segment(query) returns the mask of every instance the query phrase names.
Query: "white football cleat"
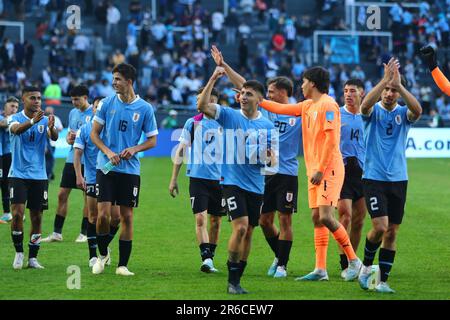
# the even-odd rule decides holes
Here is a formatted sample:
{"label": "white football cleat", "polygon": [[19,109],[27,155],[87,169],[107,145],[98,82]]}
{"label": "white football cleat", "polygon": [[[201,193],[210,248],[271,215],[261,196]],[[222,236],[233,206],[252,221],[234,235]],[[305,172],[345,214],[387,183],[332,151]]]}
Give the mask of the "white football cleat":
{"label": "white football cleat", "polygon": [[347,281],[351,281],[358,278],[358,276],[363,265],[360,259],[358,258],[357,258],[350,261],[349,260],[349,264],[344,280]]}
{"label": "white football cleat", "polygon": [[108,267],[109,266],[111,265],[111,250],[108,246],[107,251],[108,249],[108,255],[107,253],[106,259],[107,259],[105,263]]}
{"label": "white football cleat", "polygon": [[44,267],[38,263],[37,258],[30,258],[28,262],[28,268],[37,269],[44,269]]}
{"label": "white football cleat", "polygon": [[80,233],[76,240],[74,241],[77,243],[82,243],[87,242],[87,236],[83,234]]}
{"label": "white football cleat", "polygon": [[92,268],[94,266],[98,259],[97,257],[92,257],[89,261],[89,268]]}
{"label": "white football cleat", "polygon": [[130,272],[126,266],[119,266],[121,267],[116,268],[116,275],[129,276],[133,276],[136,275],[132,272]]}
{"label": "white football cleat", "polygon": [[95,264],[93,265],[92,269],[92,273],[95,274],[99,274],[103,273],[105,266],[105,264],[107,260],[107,255],[106,257],[100,256],[97,260]]}
{"label": "white football cleat", "polygon": [[287,271],[285,267],[283,266],[278,266],[275,273],[273,277],[276,278],[286,278],[287,276]]}
{"label": "white football cleat", "polygon": [[0,218],[0,220],[6,222],[10,222],[12,219],[12,214],[10,213],[4,213]]}
{"label": "white football cleat", "polygon": [[16,252],[13,264],[13,268],[17,270],[22,269],[23,265],[24,257],[24,253],[22,252]]}
{"label": "white football cleat", "polygon": [[341,278],[344,279],[346,278],[346,276],[348,268],[347,268],[343,270],[342,269],[340,276],[341,274]]}
{"label": "white football cleat", "polygon": [[278,264],[278,258],[275,257],[272,264],[271,265],[268,270],[267,275],[273,277],[276,272]]}
{"label": "white football cleat", "polygon": [[53,233],[48,236],[48,237],[41,239],[41,242],[49,243],[50,242],[59,242],[63,241],[63,239],[62,234],[54,232]]}
{"label": "white football cleat", "polygon": [[209,258],[208,258],[204,260],[201,266],[201,271],[207,273],[215,273],[219,271],[214,267],[213,262],[213,260]]}

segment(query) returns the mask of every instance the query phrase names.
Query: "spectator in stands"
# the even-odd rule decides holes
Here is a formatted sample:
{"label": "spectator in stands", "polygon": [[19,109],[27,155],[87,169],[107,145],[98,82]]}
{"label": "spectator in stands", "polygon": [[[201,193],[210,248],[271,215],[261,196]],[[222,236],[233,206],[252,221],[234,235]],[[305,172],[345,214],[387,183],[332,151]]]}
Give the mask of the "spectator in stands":
{"label": "spectator in stands", "polygon": [[249,26],[245,20],[243,20],[239,26],[238,31],[239,31],[240,39],[248,39],[250,36],[251,31],[251,27]]}
{"label": "spectator in stands", "polygon": [[264,23],[265,19],[265,13],[267,10],[267,3],[264,1],[266,0],[256,0],[255,3],[255,7],[258,11],[258,18],[261,23]]}
{"label": "spectator in stands", "polygon": [[421,105],[425,114],[430,112],[431,103],[432,97],[432,90],[430,86],[428,85],[424,85],[426,86],[422,86],[420,90]]}
{"label": "spectator in stands", "polygon": [[431,121],[427,123],[430,128],[439,128],[444,126],[443,120],[441,116],[440,116],[438,112],[435,108],[431,108],[429,116],[430,114]]}
{"label": "spectator in stands", "polygon": [[140,25],[143,17],[142,16],[142,5],[140,0],[131,0],[129,6],[130,20],[135,20],[136,24],[139,25]]}
{"label": "spectator in stands", "polygon": [[[167,31],[166,27],[161,21],[157,20],[153,26],[151,27],[151,31],[154,38],[156,42],[156,46],[155,49],[164,47],[164,39],[166,35]],[[157,50],[158,52],[160,51],[158,50]]]}
{"label": "spectator in stands", "polygon": [[242,69],[248,69],[248,47],[247,40],[244,38],[242,38],[240,42],[239,49],[238,48],[239,60],[239,68]]}
{"label": "spectator in stands", "polygon": [[[111,33],[115,35],[119,34],[118,33],[118,24],[121,18],[121,16],[120,12],[117,7],[114,6],[113,3],[109,3],[107,9],[106,22],[107,20],[106,29],[106,38],[109,42]],[[116,39],[115,36],[114,39]]]}
{"label": "spectator in stands", "polygon": [[53,106],[62,104],[61,103],[62,91],[60,86],[55,76],[52,80],[51,84],[50,84],[45,88],[44,93],[43,95],[45,100],[45,104],[48,106]]}
{"label": "spectator in stands", "polygon": [[236,35],[237,29],[239,25],[239,21],[238,17],[236,13],[236,9],[235,8],[231,8],[229,13],[225,19],[224,25],[225,23],[226,39],[226,43],[227,45],[234,44],[236,41]]}
{"label": "spectator in stands", "polygon": [[177,111],[172,109],[172,110],[169,111],[169,115],[165,118],[163,119],[161,123],[161,127],[164,129],[173,129],[178,128],[178,124],[177,117],[178,113]]}
{"label": "spectator in stands", "polygon": [[216,11],[211,15],[211,19],[212,25],[211,23],[212,31],[212,37],[211,42],[216,42],[220,40],[220,36],[223,28],[223,24],[225,20],[223,13],[220,11]]}
{"label": "spectator in stands", "polygon": [[100,0],[94,10],[94,13],[97,20],[98,21],[102,24],[105,25],[107,24],[107,12],[108,8],[107,1],[105,0]]}
{"label": "spectator in stands", "polygon": [[364,81],[365,77],[366,77],[364,72],[361,67],[362,66],[357,65],[353,71],[351,72],[350,77],[352,78],[359,79]]}
{"label": "spectator in stands", "polygon": [[76,66],[82,70],[84,70],[86,53],[90,46],[90,41],[88,37],[84,34],[80,33],[75,36],[73,44],[73,47],[75,51],[76,57]]}
{"label": "spectator in stands", "polygon": [[121,49],[116,49],[116,50],[112,56],[111,57],[111,62],[114,66],[125,62],[125,57],[120,50]]}
{"label": "spectator in stands", "polygon": [[295,24],[294,26],[295,17],[290,18],[286,19],[284,29],[284,33],[286,41],[286,49],[289,51],[293,50],[296,37],[296,29]]}
{"label": "spectator in stands", "polygon": [[27,73],[30,74],[31,74],[31,70],[33,62],[34,52],[34,46],[27,40],[25,40],[24,45],[24,50],[25,68]]}

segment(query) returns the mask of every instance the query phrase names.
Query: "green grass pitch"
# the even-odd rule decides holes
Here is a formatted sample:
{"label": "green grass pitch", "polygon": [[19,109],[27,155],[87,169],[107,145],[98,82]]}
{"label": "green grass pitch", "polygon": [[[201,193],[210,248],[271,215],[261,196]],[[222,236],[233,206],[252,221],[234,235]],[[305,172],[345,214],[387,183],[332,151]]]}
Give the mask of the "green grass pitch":
{"label": "green grass pitch", "polygon": [[[288,278],[280,280],[267,277],[266,272],[273,258],[259,227],[255,230],[249,262],[241,283],[251,294],[243,296],[231,296],[226,294],[227,274],[226,270],[227,244],[230,233],[230,224],[224,218],[215,260],[216,267],[221,271],[217,274],[204,274],[199,271],[200,263],[199,251],[195,236],[194,219],[190,209],[187,178],[182,173],[179,180],[181,193],[175,200],[168,195],[168,183],[171,171],[171,160],[167,158],[146,158],[142,160],[141,189],[139,209],[135,210],[133,250],[129,265],[130,270],[137,274],[133,277],[115,276],[115,267],[118,260],[118,237],[112,243],[112,253],[113,265],[100,275],[92,275],[87,265],[88,255],[87,244],[74,243],[80,229],[82,198],[81,192],[75,190],[71,195],[68,215],[63,232],[64,243],[42,243],[38,260],[45,266],[45,270],[12,270],[14,251],[11,241],[9,225],[0,225],[0,267],[2,274],[0,285],[0,299],[228,299],[275,299],[290,300],[325,299],[450,299],[449,263],[450,259],[450,193],[450,181],[448,177],[450,166],[448,159],[408,159],[410,178],[405,218],[399,232],[397,253],[389,284],[398,292],[393,295],[383,295],[362,291],[356,282],[346,283],[341,280],[338,260],[337,245],[331,237],[328,253],[328,269],[330,281],[326,283],[306,283],[293,281],[296,276],[303,275],[314,268],[313,229],[307,204],[306,180],[302,158],[299,176],[299,212],[293,217],[294,239],[288,270]],[[63,160],[58,160],[56,167],[57,178],[49,187],[50,209],[43,214],[43,236],[47,236],[52,230]],[[81,271],[81,289],[67,289],[67,268],[72,265],[79,266]],[[370,226],[370,219],[366,217],[364,235]],[[25,233],[29,232],[29,217],[25,223]],[[360,258],[363,254],[363,240],[358,252]],[[28,252],[27,240],[24,244],[26,256]]]}

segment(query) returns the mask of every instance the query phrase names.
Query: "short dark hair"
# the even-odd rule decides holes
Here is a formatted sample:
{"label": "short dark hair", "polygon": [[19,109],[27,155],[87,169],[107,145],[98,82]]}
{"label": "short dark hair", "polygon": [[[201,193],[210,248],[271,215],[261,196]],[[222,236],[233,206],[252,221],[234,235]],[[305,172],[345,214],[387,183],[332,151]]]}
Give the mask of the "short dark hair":
{"label": "short dark hair", "polygon": [[318,66],[317,67],[313,67],[308,69],[304,72],[303,77],[312,82],[316,85],[315,86],[319,92],[328,94],[327,93],[329,92],[330,80],[330,75],[329,71],[322,67]]}
{"label": "short dark hair", "polygon": [[89,90],[87,86],[83,85],[78,85],[76,86],[70,90],[70,94],[69,92],[70,97],[76,97],[85,96],[89,96]]}
{"label": "short dark hair", "polygon": [[364,83],[363,84],[362,80],[356,78],[352,78],[352,79],[347,80],[344,85],[344,87],[348,85],[352,85],[357,87],[363,89],[365,88]]}
{"label": "short dark hair", "polygon": [[116,73],[116,72],[120,74],[127,80],[132,80],[132,83],[134,83],[136,79],[137,72],[135,68],[135,67],[130,64],[124,63],[120,63],[113,68],[112,73]]}
{"label": "short dark hair", "polygon": [[93,104],[97,101],[101,100],[105,98],[104,96],[98,96],[93,99],[92,104]]}
{"label": "short dark hair", "polygon": [[274,84],[275,87],[279,90],[286,90],[288,97],[291,97],[293,93],[294,84],[293,83],[290,79],[284,76],[277,76],[279,77],[270,78],[267,82],[267,86]]}
{"label": "short dark hair", "polygon": [[22,96],[26,94],[26,93],[33,92],[40,92],[40,91],[37,87],[31,86],[27,86],[22,89]]}
{"label": "short dark hair", "polygon": [[[219,98],[219,93],[217,89],[215,88],[214,87],[211,91],[211,95],[216,97]],[[197,95],[200,95],[203,91],[205,87],[204,86],[200,87],[197,91]]]}
{"label": "short dark hair", "polygon": [[248,80],[241,86],[244,88],[250,88],[258,92],[264,97],[265,95],[265,89],[263,84],[256,80]]}

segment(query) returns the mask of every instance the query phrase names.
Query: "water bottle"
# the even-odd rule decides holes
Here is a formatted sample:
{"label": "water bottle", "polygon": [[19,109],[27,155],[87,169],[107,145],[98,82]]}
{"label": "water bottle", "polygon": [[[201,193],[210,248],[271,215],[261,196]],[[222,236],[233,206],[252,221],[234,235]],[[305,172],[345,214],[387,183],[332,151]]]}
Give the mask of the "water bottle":
{"label": "water bottle", "polygon": [[105,175],[112,170],[115,166],[110,160],[109,162],[107,162],[101,170],[102,170],[102,171]]}

